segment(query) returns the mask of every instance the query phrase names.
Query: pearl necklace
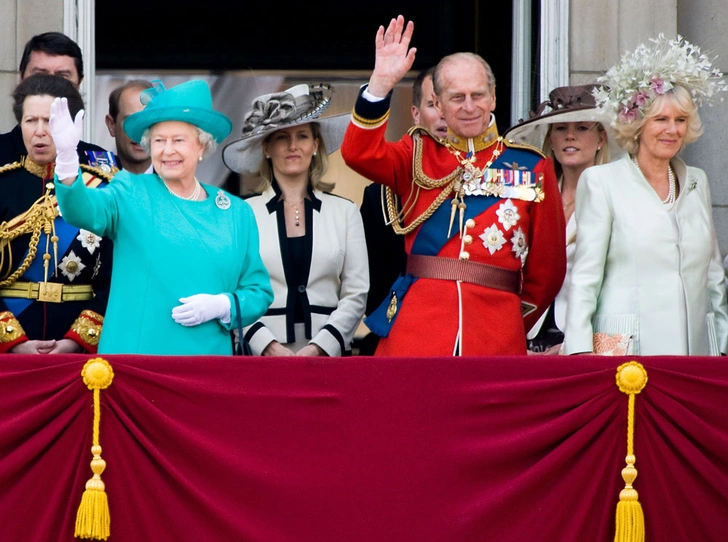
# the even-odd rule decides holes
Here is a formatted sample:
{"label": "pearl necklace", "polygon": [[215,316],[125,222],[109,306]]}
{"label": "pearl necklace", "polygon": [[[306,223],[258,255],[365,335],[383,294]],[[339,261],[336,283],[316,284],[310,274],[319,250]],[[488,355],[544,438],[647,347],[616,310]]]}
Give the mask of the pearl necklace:
{"label": "pearl necklace", "polygon": [[173,191],[166,182],[164,183],[169,193],[180,199],[188,201],[196,201],[199,197],[202,189],[201,185],[195,177],[195,183],[196,185],[194,190],[191,195],[187,197],[181,196]]}
{"label": "pearl necklace", "polygon": [[[668,185],[669,185],[667,197],[660,201],[670,209],[674,205],[676,198],[676,181],[674,172],[672,167],[668,164]],[[632,160],[638,170],[642,173],[642,171],[637,160],[636,156],[632,155]]]}
{"label": "pearl necklace", "polygon": [[297,204],[293,204],[285,200],[282,201],[294,209],[295,213],[295,226],[300,226],[300,217],[298,204],[299,205],[303,203],[303,199],[299,202]]}

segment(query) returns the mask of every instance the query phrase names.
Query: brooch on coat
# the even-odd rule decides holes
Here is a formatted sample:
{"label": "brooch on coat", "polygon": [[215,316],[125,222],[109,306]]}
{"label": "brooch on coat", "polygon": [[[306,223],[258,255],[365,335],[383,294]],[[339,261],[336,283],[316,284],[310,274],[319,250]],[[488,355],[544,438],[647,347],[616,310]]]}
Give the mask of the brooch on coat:
{"label": "brooch on coat", "polygon": [[221,190],[219,190],[215,198],[215,203],[217,207],[223,210],[230,208],[231,203],[229,197]]}

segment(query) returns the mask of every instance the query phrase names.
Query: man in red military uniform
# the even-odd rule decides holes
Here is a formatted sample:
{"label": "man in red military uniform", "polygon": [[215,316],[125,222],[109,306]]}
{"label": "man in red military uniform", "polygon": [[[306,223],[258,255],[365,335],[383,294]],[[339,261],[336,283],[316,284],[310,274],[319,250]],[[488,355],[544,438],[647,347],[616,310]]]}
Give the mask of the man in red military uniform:
{"label": "man in red military uniform", "polygon": [[448,124],[448,138],[439,141],[416,128],[396,143],[387,143],[384,138],[392,89],[411,68],[416,50],[408,48],[414,25],[400,16],[377,31],[375,69],[359,96],[341,150],[345,163],[365,177],[388,186],[390,213],[397,214],[394,198],[399,197],[402,209],[394,229],[405,236],[405,248],[408,254],[407,274],[393,285],[388,299],[365,321],[372,331],[382,336],[376,355],[413,355],[418,356],[526,354],[525,329],[530,329],[558,292],[566,270],[563,214],[553,164],[535,149],[514,144],[499,137],[492,112],[495,108],[495,82],[491,69],[483,59],[471,53],[457,53],[444,58],[436,67],[433,79],[437,105]]}

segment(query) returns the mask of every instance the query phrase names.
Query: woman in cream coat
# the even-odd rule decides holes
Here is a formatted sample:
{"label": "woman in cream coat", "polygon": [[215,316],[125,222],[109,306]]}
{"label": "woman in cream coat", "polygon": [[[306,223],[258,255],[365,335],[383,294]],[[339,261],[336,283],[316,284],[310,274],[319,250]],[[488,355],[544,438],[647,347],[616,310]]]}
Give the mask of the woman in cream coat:
{"label": "woman in cream coat", "polygon": [[257,172],[263,179],[262,193],[247,199],[255,214],[260,234],[261,257],[270,275],[275,298],[267,313],[258,321],[243,331],[253,355],[319,355],[340,356],[350,354],[352,340],[364,311],[369,283],[366,246],[362,220],[354,202],[328,193],[334,187],[321,180],[327,168],[327,152],[333,152],[340,144],[349,119],[348,114],[318,120],[317,116],[328,106],[331,95],[330,88],[299,85],[286,91],[256,98],[252,111],[245,118],[242,138],[226,147],[222,155],[227,166],[238,172]]}
{"label": "woman in cream coat", "polygon": [[[634,355],[718,355],[728,350],[728,314],[723,269],[713,224],[709,185],[703,170],[687,166],[677,155],[684,145],[696,140],[702,129],[690,87],[680,79],[681,73],[676,71],[670,85],[653,85],[654,94],[621,109],[617,126],[617,140],[629,153],[616,162],[587,169],[579,181],[576,199],[576,218],[579,232],[568,300],[564,348],[566,354],[593,352],[593,332],[631,335]],[[619,84],[608,83],[613,103],[622,103]],[[649,72],[643,75],[645,81],[656,81]]]}

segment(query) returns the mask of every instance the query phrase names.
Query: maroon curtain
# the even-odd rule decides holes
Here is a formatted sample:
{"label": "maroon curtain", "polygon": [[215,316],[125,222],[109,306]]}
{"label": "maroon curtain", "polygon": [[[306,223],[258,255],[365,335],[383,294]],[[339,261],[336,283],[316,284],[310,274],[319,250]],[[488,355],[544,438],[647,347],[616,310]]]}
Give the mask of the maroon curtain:
{"label": "maroon curtain", "polygon": [[[593,357],[523,357],[420,359],[341,358],[337,359],[107,356],[116,376],[110,388],[101,392],[102,411],[100,441],[108,468],[103,475],[110,504],[112,541],[165,540],[295,542],[612,541],[627,440],[627,398],[615,385],[616,367],[626,359]],[[728,535],[728,364],[721,358],[641,358],[650,381],[636,400],[635,452],[639,474],[635,484],[645,513],[647,541],[724,541]],[[90,469],[94,395],[82,383],[80,371],[88,355],[34,356],[0,355],[0,538],[4,541],[73,541],[75,515]]]}

